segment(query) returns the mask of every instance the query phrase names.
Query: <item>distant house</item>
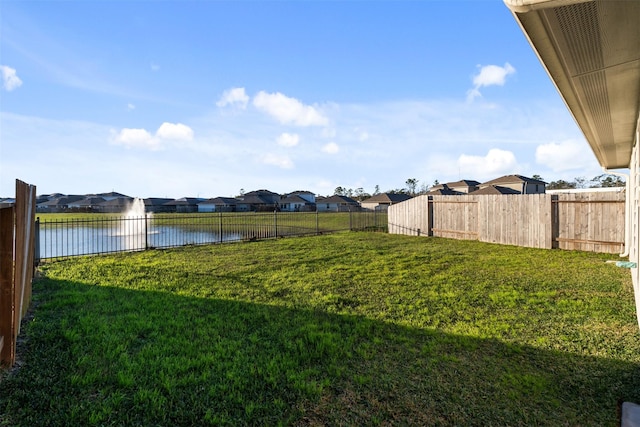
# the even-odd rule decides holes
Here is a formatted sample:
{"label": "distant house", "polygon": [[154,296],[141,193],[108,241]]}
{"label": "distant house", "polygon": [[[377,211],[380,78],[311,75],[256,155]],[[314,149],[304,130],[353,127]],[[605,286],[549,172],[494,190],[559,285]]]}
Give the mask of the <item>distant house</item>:
{"label": "distant house", "polygon": [[545,193],[546,186],[546,182],[520,175],[507,175],[478,185],[482,189],[491,186],[497,186],[510,188],[517,191],[521,194],[541,194]]}
{"label": "distant house", "polygon": [[277,199],[267,194],[263,195],[247,194],[236,198],[236,211],[241,212],[258,212],[273,211],[278,209],[279,194]]}
{"label": "distant house", "polygon": [[518,190],[514,190],[513,188],[494,185],[488,185],[490,186],[485,186],[479,190],[475,191],[472,195],[495,195],[502,194],[500,195],[515,194],[522,194]]}
{"label": "distant house", "polygon": [[325,211],[346,212],[360,209],[360,204],[355,200],[346,196],[334,195],[329,197],[316,199],[316,206],[318,211]]}
{"label": "distant house", "polygon": [[85,197],[76,201],[68,202],[67,207],[71,210],[77,211],[90,212],[94,211],[97,206],[106,201],[101,197]]}
{"label": "distant house", "polygon": [[238,200],[234,198],[228,197],[215,197],[198,203],[198,212],[231,212],[235,211]]}
{"label": "distant house", "polygon": [[432,188],[430,191],[425,194],[427,195],[465,195],[466,193],[459,191],[454,190],[450,188],[445,185],[444,184],[441,188],[435,189]]}
{"label": "distant house", "polygon": [[115,192],[111,192],[105,193],[95,194],[96,197],[101,197],[107,201],[115,200],[117,199],[121,199],[132,200],[133,198],[129,196],[119,193]]}
{"label": "distant house", "polygon": [[68,204],[76,202],[85,198],[85,196],[79,195],[60,195],[43,202],[36,205],[36,211],[44,213],[57,213],[66,212],[70,209]]}
{"label": "distant house", "polygon": [[279,203],[279,209],[282,211],[291,212],[316,211],[315,195],[313,195],[313,201],[311,201],[297,194],[290,194],[283,197]]}
{"label": "distant house", "polygon": [[473,180],[469,180],[465,179],[459,181],[451,182],[444,184],[450,189],[459,192],[468,194],[478,190],[479,188],[480,182]]}
{"label": "distant house", "polygon": [[291,196],[298,196],[308,202],[308,203],[315,204],[316,200],[315,193],[308,191],[295,191],[283,196],[283,198],[285,198]]}
{"label": "distant house", "polygon": [[407,200],[412,198],[410,195],[397,193],[382,193],[364,200],[360,203],[363,209],[370,210],[386,210],[390,206]]}
{"label": "distant house", "polygon": [[169,207],[175,207],[175,212],[180,213],[194,213],[198,211],[198,203],[199,203],[205,200],[201,198],[184,197],[174,200],[170,201],[164,204],[164,206]]}
{"label": "distant house", "polygon": [[108,199],[102,203],[98,204],[94,209],[95,210],[102,213],[119,213],[127,211],[131,205],[134,199],[128,196],[119,197]]}
{"label": "distant house", "polygon": [[157,213],[172,212],[176,212],[175,206],[167,206],[168,203],[174,200],[170,198],[147,198],[143,200],[145,207],[145,211],[149,213]]}
{"label": "distant house", "polygon": [[257,190],[248,192],[236,198],[240,200],[245,200],[245,198],[256,196],[263,200],[268,204],[277,206],[278,203],[281,198],[281,195],[277,193],[264,189],[260,189],[262,190]]}

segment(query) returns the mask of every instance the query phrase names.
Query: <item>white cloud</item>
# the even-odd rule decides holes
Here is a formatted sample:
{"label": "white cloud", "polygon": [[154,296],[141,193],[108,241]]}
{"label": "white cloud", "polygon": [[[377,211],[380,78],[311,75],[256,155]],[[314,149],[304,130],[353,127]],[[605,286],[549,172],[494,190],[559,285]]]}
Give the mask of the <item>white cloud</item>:
{"label": "white cloud", "polygon": [[246,93],[244,88],[234,88],[227,90],[222,94],[221,98],[217,101],[216,105],[220,107],[224,107],[230,105],[245,109],[249,101],[249,97]]}
{"label": "white cloud", "polygon": [[188,141],[193,140],[193,130],[189,127],[183,124],[179,123],[175,124],[166,122],[164,122],[159,128],[156,133],[157,138],[177,140]]}
{"label": "white cloud", "polygon": [[277,141],[278,145],[286,147],[293,147],[299,144],[299,142],[300,138],[298,134],[292,134],[284,132],[277,139]]}
{"label": "white cloud", "polygon": [[494,65],[478,66],[480,70],[473,78],[474,87],[467,92],[467,100],[471,102],[474,98],[482,96],[480,92],[480,87],[495,86],[493,85],[502,86],[505,84],[507,76],[515,73],[516,72],[515,68],[508,63],[505,63],[504,67]]}
{"label": "white cloud", "polygon": [[501,175],[517,172],[518,164],[515,156],[513,152],[494,148],[489,150],[486,156],[478,156],[462,154],[458,159],[458,165],[460,172],[466,176],[479,177],[473,179],[478,179],[483,180],[489,178],[494,178]]}
{"label": "white cloud", "polygon": [[131,103],[128,103],[127,106],[127,110],[130,111],[134,110],[135,109],[135,105]]}
{"label": "white cloud", "polygon": [[124,128],[118,133],[112,132],[112,142],[117,145],[122,145],[128,148],[145,148],[155,150],[160,148],[159,141],[155,138],[145,129],[129,128]]}
{"label": "white cloud", "polygon": [[554,143],[542,144],[537,147],[535,154],[536,162],[549,168],[554,172],[561,172],[589,168],[595,161],[595,157],[586,142],[582,142],[575,140],[567,140],[559,143]]}
{"label": "white cloud", "polygon": [[160,70],[160,66],[159,65],[155,63],[151,63],[150,66],[151,70],[155,72],[155,71],[159,71]]}
{"label": "white cloud", "polygon": [[123,128],[118,132],[112,131],[111,142],[116,145],[122,145],[128,148],[140,148],[154,150],[161,150],[162,140],[187,141],[193,140],[193,130],[189,127],[180,123],[176,124],[165,122],[158,128],[154,136],[147,129],[137,128]]}
{"label": "white cloud", "polygon": [[335,154],[339,152],[340,151],[340,147],[334,142],[330,142],[322,147],[322,151],[329,154]]}
{"label": "white cloud", "polygon": [[304,104],[294,98],[288,97],[281,93],[274,93],[272,94],[261,91],[254,97],[253,104],[258,109],[263,111],[284,124],[292,124],[300,126],[323,126],[328,124],[328,119],[315,108]]}
{"label": "white cloud", "polygon": [[3,84],[3,88],[8,91],[12,91],[22,85],[22,80],[16,75],[16,70],[10,67],[4,65],[0,65],[0,72],[2,75]]}
{"label": "white cloud", "polygon": [[283,169],[290,169],[294,167],[292,160],[287,156],[280,156],[273,154],[269,153],[262,159],[263,163],[276,166]]}

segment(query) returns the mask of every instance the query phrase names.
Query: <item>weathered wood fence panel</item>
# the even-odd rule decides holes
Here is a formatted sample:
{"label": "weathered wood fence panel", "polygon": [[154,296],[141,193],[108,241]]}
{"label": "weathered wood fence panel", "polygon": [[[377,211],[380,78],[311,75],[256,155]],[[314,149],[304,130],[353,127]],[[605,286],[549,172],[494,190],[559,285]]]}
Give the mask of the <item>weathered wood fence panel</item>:
{"label": "weathered wood fence panel", "polygon": [[17,338],[20,331],[20,323],[28,308],[31,298],[31,285],[34,269],[35,215],[36,187],[17,180],[16,185],[16,203],[12,206],[0,208],[0,341],[2,345],[0,352],[0,361],[3,366],[12,366],[15,360],[15,354]]}
{"label": "weathered wood fence panel", "polygon": [[486,242],[506,244],[537,248],[552,248],[551,195],[543,194],[534,194],[532,195],[493,195],[477,196],[481,220],[479,240]]}
{"label": "weathered wood fence panel", "polygon": [[400,204],[391,206],[392,209],[388,209],[388,227],[389,233],[394,234],[419,235],[428,235],[432,227],[430,221],[430,205],[428,196],[419,196],[408,200]]}
{"label": "weathered wood fence panel", "polygon": [[478,201],[476,196],[466,196],[462,195],[453,197],[449,196],[432,196],[433,212],[432,225],[433,223],[432,236],[470,240],[477,240],[479,236],[478,233]]}
{"label": "weathered wood fence panel", "polygon": [[624,251],[625,227],[625,192],[610,192],[608,193],[580,193],[559,195],[552,200],[554,215],[557,221],[554,247],[564,249],[611,253],[616,253]]}
{"label": "weathered wood fence panel", "polygon": [[[610,253],[617,253],[623,251],[625,220],[625,192],[598,193],[509,195],[423,196],[389,207],[389,233],[416,235],[419,227],[420,234],[459,239],[472,239],[488,242],[538,248],[558,248]],[[427,223],[430,228],[423,228]]]}

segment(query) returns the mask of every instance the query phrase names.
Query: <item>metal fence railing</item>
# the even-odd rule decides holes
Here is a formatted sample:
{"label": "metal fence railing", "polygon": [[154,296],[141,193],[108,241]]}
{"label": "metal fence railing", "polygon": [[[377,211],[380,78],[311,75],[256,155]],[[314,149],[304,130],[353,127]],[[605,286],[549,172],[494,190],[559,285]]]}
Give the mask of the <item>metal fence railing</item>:
{"label": "metal fence railing", "polygon": [[387,231],[387,213],[379,211],[359,211],[355,212],[273,212],[174,214],[148,214],[137,216],[108,216],[92,214],[78,218],[36,218],[36,260],[57,259],[76,256],[135,251],[157,248],[162,248],[276,238],[281,237],[310,235],[352,230]]}

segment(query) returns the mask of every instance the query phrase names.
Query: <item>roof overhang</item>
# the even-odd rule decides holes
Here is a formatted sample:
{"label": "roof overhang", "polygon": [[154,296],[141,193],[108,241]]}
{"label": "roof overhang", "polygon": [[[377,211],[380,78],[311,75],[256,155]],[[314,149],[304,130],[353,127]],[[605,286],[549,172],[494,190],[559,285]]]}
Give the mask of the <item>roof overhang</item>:
{"label": "roof overhang", "polygon": [[612,169],[629,167],[632,149],[639,122],[640,96],[640,1],[632,0],[503,0],[512,12],[586,138],[601,166]]}

